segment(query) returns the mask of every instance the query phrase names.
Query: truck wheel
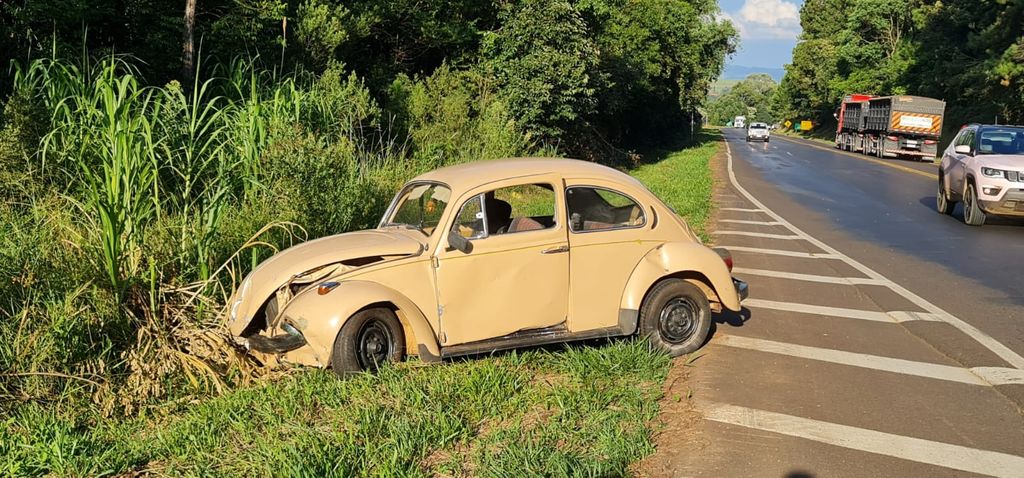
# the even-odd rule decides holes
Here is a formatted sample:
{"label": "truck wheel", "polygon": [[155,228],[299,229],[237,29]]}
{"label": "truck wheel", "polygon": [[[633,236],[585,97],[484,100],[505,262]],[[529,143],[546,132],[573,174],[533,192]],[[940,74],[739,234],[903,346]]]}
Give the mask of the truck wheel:
{"label": "truck wheel", "polygon": [[938,183],[936,198],[936,204],[938,212],[945,215],[951,215],[955,208],[956,203],[954,201],[950,201],[944,185],[944,178],[940,175]]}
{"label": "truck wheel", "polygon": [[680,279],[665,279],[657,284],[650,290],[641,307],[640,316],[640,332],[655,347],[675,357],[692,352],[700,348],[706,340],[712,320],[708,299],[701,290],[694,285]]}
{"label": "truck wheel", "polygon": [[981,226],[985,223],[986,217],[985,213],[981,209],[976,193],[974,184],[969,184],[964,195],[964,219],[966,224],[974,226]]}
{"label": "truck wheel", "polygon": [[363,310],[355,314],[344,324],[335,341],[331,358],[331,366],[334,373],[343,378],[362,371],[374,372],[386,362],[399,362],[405,358],[405,338],[401,324],[393,312],[386,308],[378,307]]}

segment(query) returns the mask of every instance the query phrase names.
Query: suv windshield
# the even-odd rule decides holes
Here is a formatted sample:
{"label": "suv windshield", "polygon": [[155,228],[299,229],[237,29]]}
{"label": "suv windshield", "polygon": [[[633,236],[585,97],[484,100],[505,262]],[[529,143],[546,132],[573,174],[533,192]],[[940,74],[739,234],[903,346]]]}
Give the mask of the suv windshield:
{"label": "suv windshield", "polygon": [[762,123],[755,123],[750,125],[750,129],[767,129],[767,125]]}
{"label": "suv windshield", "polygon": [[438,224],[450,200],[451,191],[445,185],[434,183],[414,183],[406,186],[398,195],[391,210],[383,222],[383,226],[405,226],[415,228],[427,236],[431,235]]}
{"label": "suv windshield", "polygon": [[1016,127],[986,127],[979,131],[980,138],[978,141],[978,154],[1020,155],[1024,155],[1024,128]]}

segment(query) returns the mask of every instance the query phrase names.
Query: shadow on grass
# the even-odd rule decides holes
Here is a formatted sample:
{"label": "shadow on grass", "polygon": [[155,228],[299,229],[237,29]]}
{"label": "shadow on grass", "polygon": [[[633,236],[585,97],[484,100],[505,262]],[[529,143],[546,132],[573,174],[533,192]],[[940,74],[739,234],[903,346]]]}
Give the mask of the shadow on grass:
{"label": "shadow on grass", "polygon": [[653,148],[640,151],[641,160],[635,166],[656,164],[666,159],[673,154],[677,153],[682,150],[701,147],[711,143],[717,142],[722,140],[722,135],[720,131],[716,129],[703,129],[690,138],[680,138],[666,144]]}

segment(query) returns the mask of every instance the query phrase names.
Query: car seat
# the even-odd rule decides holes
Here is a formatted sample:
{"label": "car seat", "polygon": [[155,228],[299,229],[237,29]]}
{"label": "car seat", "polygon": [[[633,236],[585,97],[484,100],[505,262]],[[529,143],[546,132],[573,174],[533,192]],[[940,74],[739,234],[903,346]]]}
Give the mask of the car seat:
{"label": "car seat", "polygon": [[511,221],[512,207],[508,202],[501,200],[489,195],[485,197],[485,206],[488,228],[487,234],[491,235],[505,233]]}

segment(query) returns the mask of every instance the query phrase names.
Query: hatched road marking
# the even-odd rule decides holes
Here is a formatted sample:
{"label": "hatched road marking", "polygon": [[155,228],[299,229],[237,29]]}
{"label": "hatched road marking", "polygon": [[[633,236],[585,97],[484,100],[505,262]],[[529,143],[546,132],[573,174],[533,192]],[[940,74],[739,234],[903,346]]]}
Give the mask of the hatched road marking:
{"label": "hatched road marking", "polygon": [[715,341],[720,345],[783,355],[875,370],[975,385],[1003,385],[1021,383],[1024,378],[1024,371],[1013,369],[986,367],[980,367],[972,369],[864,354],[816,347],[806,346],[731,335],[726,335]]}
{"label": "hatched road marking", "polygon": [[745,252],[793,257],[804,258],[827,259],[842,259],[838,256],[826,253],[809,253],[805,252],[781,250],[740,246],[718,245],[734,252]]}
{"label": "hatched road marking", "polygon": [[774,239],[791,240],[802,240],[802,237],[794,235],[784,235],[763,233],[742,231],[724,230],[712,231],[712,233],[718,235],[730,235],[754,237]]}
{"label": "hatched road marking", "polygon": [[759,221],[741,220],[721,219],[717,222],[724,223],[744,224],[751,225],[755,225],[772,226],[781,225],[781,223],[773,221]]}
{"label": "hatched road marking", "polygon": [[720,210],[726,211],[745,212],[764,212],[760,209],[742,208],[728,207],[726,208],[721,208]]}
{"label": "hatched road marking", "polygon": [[756,269],[741,268],[735,267],[732,272],[743,274],[785,279],[798,280],[811,282],[850,285],[886,285],[885,283],[876,279],[849,277],[837,277],[806,274]]}
{"label": "hatched road marking", "polygon": [[702,408],[706,418],[713,421],[797,437],[831,445],[969,472],[1000,477],[1020,477],[1024,466],[1024,458],[1002,453],[976,449],[934,441],[896,435],[882,432],[727,404],[710,404]]}
{"label": "hatched road marking", "polygon": [[940,320],[953,326],[985,347],[1017,369],[1024,369],[1024,358],[989,335],[970,324],[956,317],[880,274],[801,230],[767,207],[740,185],[736,177],[733,166],[733,159],[729,142],[726,140],[727,166],[730,182],[735,189],[751,203],[795,234],[795,238],[802,239],[816,246],[827,253],[837,257],[869,278],[877,280],[882,283],[896,293]]}
{"label": "hatched road marking", "polygon": [[749,307],[817,315],[893,323],[898,323],[910,321],[941,321],[938,317],[928,313],[901,311],[887,312],[867,311],[863,310],[785,302],[749,298],[743,301],[743,305]]}

